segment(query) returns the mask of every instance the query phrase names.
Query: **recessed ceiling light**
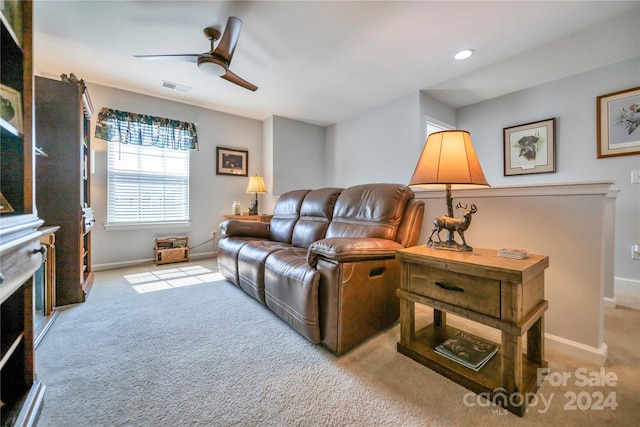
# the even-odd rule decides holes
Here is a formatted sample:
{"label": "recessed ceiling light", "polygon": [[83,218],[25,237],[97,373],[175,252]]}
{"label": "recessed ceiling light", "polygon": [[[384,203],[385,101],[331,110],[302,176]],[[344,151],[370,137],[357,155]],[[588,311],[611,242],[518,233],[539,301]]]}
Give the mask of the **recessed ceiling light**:
{"label": "recessed ceiling light", "polygon": [[463,60],[468,58],[474,54],[474,50],[472,49],[465,49],[456,53],[454,57],[458,60]]}

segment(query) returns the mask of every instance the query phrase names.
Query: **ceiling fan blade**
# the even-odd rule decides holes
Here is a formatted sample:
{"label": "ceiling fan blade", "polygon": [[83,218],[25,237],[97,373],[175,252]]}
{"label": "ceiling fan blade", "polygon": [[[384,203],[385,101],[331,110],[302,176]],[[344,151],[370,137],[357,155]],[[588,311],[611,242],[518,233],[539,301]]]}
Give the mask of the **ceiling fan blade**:
{"label": "ceiling fan blade", "polygon": [[231,16],[229,18],[223,34],[218,45],[212,53],[224,59],[230,65],[240,33],[242,25],[242,21],[238,18]]}
{"label": "ceiling fan blade", "polygon": [[252,84],[241,78],[229,70],[228,70],[225,75],[221,76],[221,78],[233,83],[252,91],[257,91],[258,87]]}
{"label": "ceiling fan blade", "polygon": [[175,54],[171,55],[134,55],[134,57],[145,60],[163,60],[170,61],[191,62],[196,63],[199,56],[199,54]]}

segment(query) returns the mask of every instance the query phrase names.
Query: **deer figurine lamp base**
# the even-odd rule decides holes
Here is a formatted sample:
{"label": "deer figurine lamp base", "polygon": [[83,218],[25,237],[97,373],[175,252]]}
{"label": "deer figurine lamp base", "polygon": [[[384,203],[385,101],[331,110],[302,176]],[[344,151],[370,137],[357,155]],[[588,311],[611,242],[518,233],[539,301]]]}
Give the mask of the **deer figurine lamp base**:
{"label": "deer figurine lamp base", "polygon": [[472,247],[465,244],[460,244],[454,240],[440,241],[434,241],[430,239],[427,244],[428,247],[433,249],[446,250],[460,252],[469,252],[474,251]]}
{"label": "deer figurine lamp base", "polygon": [[[467,208],[467,205],[463,206],[458,202],[457,209],[463,209],[464,213],[462,218],[455,218],[453,214],[453,200],[451,194],[451,187],[448,183],[446,186],[446,199],[448,215],[438,217],[433,220],[434,227],[426,245],[431,248],[445,250],[463,252],[468,252],[473,251],[473,248],[467,244],[463,233],[469,228],[473,214],[477,212],[476,204],[472,204],[470,209]],[[447,241],[442,241],[440,237],[440,231],[447,229]],[[463,242],[462,244],[456,242],[454,238],[455,232],[459,234]],[[437,241],[433,240],[434,233],[437,237]]]}

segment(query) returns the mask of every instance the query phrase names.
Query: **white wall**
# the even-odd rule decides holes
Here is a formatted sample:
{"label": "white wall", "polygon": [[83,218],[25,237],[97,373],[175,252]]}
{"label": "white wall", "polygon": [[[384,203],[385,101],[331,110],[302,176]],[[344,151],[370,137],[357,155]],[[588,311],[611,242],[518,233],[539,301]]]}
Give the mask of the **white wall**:
{"label": "white wall", "polygon": [[[249,208],[252,195],[244,193],[249,178],[223,175],[216,175],[216,145],[249,150],[249,175],[262,174],[263,164],[262,139],[262,122],[201,108],[88,83],[88,88],[96,113],[91,121],[92,146],[96,151],[95,165],[96,172],[91,178],[91,200],[97,222],[92,231],[92,262],[94,269],[98,269],[135,263],[153,258],[154,238],[188,235],[190,246],[193,247],[210,239],[213,231],[217,233],[216,241],[220,235],[218,224],[223,220],[222,215],[230,213],[233,200],[241,201],[243,211]],[[93,137],[97,113],[103,107],[196,123],[200,150],[191,152],[190,163],[190,214],[192,222],[190,226],[174,227],[137,228],[113,231],[104,229],[107,218],[106,192],[107,188],[107,142]],[[192,250],[192,254],[214,253],[214,244],[210,242]]]}
{"label": "white wall", "polygon": [[[640,185],[630,183],[631,170],[640,169],[640,155],[597,159],[596,142],[596,96],[634,87],[640,86],[640,57],[630,60],[473,105],[457,110],[457,124],[459,129],[469,129],[486,177],[491,185],[512,185],[602,180],[611,181],[621,190],[616,200],[615,253],[615,276],[640,282],[640,261],[631,259],[631,245],[640,243]],[[504,177],[503,172],[503,128],[545,119],[556,117],[557,173]],[[585,238],[592,230],[584,230]]]}
{"label": "white wall", "polygon": [[273,155],[272,162],[273,172],[272,195],[276,197],[288,191],[306,188],[311,189],[323,187],[325,182],[325,128],[315,125],[281,117],[273,116],[272,137]]}
{"label": "white wall", "polygon": [[420,112],[421,124],[420,129],[424,131],[420,136],[420,146],[423,147],[426,140],[426,125],[427,121],[433,122],[438,125],[444,127],[455,126],[457,120],[456,111],[454,108],[434,98],[423,92],[420,92]]}
{"label": "white wall", "polygon": [[414,171],[415,163],[424,143],[424,133],[421,129],[420,102],[419,92],[415,92],[346,121],[340,122],[327,128],[327,184],[331,186],[346,187],[358,184],[376,182],[408,183]]}

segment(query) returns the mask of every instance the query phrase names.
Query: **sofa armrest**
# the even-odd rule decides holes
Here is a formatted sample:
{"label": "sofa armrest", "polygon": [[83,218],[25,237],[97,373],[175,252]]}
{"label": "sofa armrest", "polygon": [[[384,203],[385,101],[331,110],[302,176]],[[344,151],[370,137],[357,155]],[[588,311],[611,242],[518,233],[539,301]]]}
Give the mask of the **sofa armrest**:
{"label": "sofa armrest", "polygon": [[307,253],[307,260],[310,266],[316,266],[318,258],[323,258],[340,262],[348,262],[377,259],[394,258],[397,250],[405,248],[400,244],[392,240],[377,238],[351,237],[338,237],[334,238],[327,238],[316,241],[311,244]]}
{"label": "sofa armrest", "polygon": [[269,225],[268,223],[253,221],[244,221],[231,219],[222,222],[220,225],[222,231],[222,235],[228,237],[256,237],[268,239],[269,237]]}

